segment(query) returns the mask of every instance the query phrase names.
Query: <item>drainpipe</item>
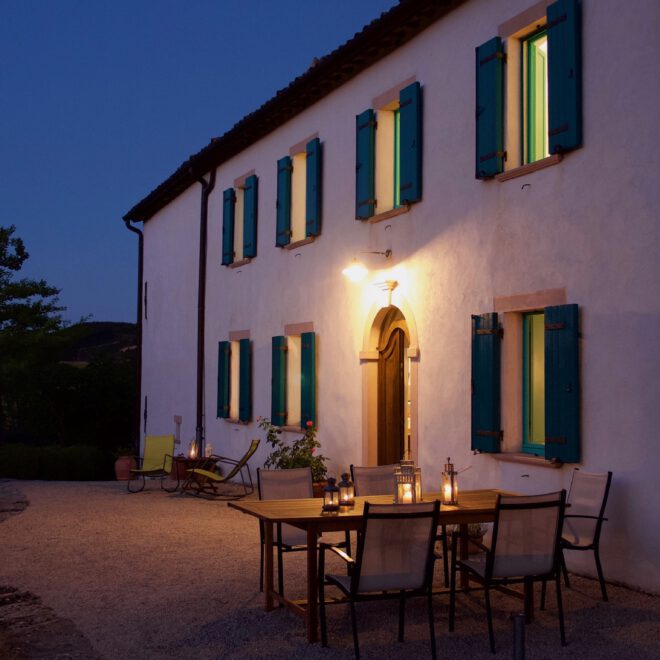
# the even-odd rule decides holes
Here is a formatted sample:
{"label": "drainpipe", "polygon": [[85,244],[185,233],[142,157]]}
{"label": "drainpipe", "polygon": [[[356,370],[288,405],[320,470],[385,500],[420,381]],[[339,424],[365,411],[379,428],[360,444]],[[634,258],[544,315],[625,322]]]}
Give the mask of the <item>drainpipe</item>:
{"label": "drainpipe", "polygon": [[200,215],[199,271],[198,276],[197,356],[196,403],[196,420],[195,443],[198,457],[203,455],[204,447],[203,407],[204,389],[204,360],[205,320],[206,267],[207,257],[208,199],[215,185],[216,172],[213,168],[210,173],[208,182],[202,177],[196,178],[202,187]]}
{"label": "drainpipe", "polygon": [[142,339],[142,302],[143,280],[143,255],[144,245],[143,232],[130,224],[131,220],[123,219],[128,230],[138,235],[138,267],[137,300],[137,349],[136,382],[136,396],[132,443],[135,450],[135,456],[139,455],[141,395]]}

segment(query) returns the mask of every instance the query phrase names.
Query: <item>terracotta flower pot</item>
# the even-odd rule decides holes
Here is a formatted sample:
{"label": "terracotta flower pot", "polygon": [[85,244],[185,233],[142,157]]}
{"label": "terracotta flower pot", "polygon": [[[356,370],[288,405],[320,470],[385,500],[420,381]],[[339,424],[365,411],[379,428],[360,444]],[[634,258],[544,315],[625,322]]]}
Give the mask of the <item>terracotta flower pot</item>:
{"label": "terracotta flower pot", "polygon": [[313,491],[314,497],[318,498],[322,498],[324,495],[324,489],[327,485],[327,481],[323,481],[319,482],[313,482]]}
{"label": "terracotta flower pot", "polygon": [[116,459],[115,464],[115,471],[116,479],[122,481],[128,481],[130,474],[130,469],[136,467],[135,457],[129,456],[121,456]]}

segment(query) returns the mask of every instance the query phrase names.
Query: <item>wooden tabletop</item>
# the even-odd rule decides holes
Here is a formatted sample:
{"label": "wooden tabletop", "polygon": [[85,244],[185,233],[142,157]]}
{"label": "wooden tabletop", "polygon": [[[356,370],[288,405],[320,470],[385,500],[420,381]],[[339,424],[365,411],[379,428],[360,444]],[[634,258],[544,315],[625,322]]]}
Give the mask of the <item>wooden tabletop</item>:
{"label": "wooden tabletop", "polygon": [[[388,495],[356,497],[355,506],[349,509],[342,508],[339,512],[327,513],[322,512],[322,498],[286,500],[245,500],[228,502],[228,506],[271,523],[284,522],[296,525],[302,525],[334,521],[340,525],[342,521],[348,523],[362,517],[365,502],[384,504],[393,503],[393,496]],[[461,492],[457,506],[441,505],[441,524],[454,524],[470,522],[472,518],[476,521],[484,521],[494,515],[497,493],[508,494],[508,492],[496,489],[484,489]],[[423,497],[425,502],[440,499],[440,493],[425,493]]]}

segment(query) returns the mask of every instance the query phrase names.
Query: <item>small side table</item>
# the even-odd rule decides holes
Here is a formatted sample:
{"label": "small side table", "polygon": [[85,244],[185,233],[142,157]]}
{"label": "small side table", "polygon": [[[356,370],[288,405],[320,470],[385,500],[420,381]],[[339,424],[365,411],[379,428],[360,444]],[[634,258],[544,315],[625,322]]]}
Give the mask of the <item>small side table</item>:
{"label": "small side table", "polygon": [[177,480],[177,488],[181,487],[181,490],[185,490],[187,483],[191,476],[187,471],[196,468],[200,469],[213,470],[215,467],[215,459],[208,457],[191,458],[184,456],[173,456],[171,478]]}

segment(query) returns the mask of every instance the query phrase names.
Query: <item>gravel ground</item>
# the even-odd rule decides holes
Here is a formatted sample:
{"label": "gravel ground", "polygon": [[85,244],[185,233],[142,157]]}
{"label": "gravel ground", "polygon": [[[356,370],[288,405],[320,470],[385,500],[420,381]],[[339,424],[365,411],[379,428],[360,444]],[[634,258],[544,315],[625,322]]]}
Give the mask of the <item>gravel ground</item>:
{"label": "gravel ground", "polygon": [[[258,526],[255,519],[228,508],[226,503],[161,492],[154,483],[149,491],[129,496],[121,482],[18,482],[0,481],[0,586],[0,603],[0,658],[103,659],[325,658],[353,657],[349,612],[345,606],[329,607],[329,649],[306,643],[302,620],[283,608],[269,613],[263,610],[263,596],[258,592],[259,562]],[[549,589],[549,606],[526,630],[527,658],[575,658],[660,659],[660,598],[609,585],[610,603],[600,601],[597,581],[575,576],[572,590],[564,590],[568,646],[560,646],[553,590]],[[361,646],[364,658],[430,657],[424,601],[418,598],[406,610],[406,642],[396,643],[397,603],[365,603],[357,607]],[[447,633],[447,597],[435,598],[436,633],[439,657],[490,659],[482,597],[477,593],[458,597],[456,633]],[[520,609],[519,601],[495,594],[493,601],[498,657],[511,657],[511,615]],[[285,556],[285,578],[288,595],[304,595],[304,553]]]}

